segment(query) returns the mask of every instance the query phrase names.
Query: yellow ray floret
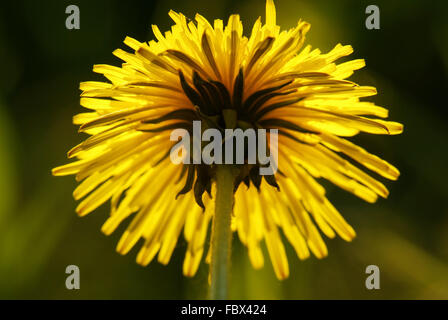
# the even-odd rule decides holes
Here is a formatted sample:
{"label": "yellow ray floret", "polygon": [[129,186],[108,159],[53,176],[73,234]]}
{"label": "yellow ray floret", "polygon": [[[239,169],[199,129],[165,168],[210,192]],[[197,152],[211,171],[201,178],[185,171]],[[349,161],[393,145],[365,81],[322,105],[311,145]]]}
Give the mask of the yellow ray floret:
{"label": "yellow ray floret", "polygon": [[157,26],[152,26],[155,39],[144,43],[128,37],[123,41],[133,52],[117,49],[112,53],[123,61],[122,66],[95,65],[92,71],[104,75],[108,82],[89,81],[81,83],[81,105],[88,110],[73,117],[73,123],[90,136],[67,153],[76,161],[53,169],[53,175],[74,175],[80,183],[73,193],[74,198],[81,201],[76,210],[80,216],[85,216],[110,199],[111,211],[101,230],[109,236],[126,218],[133,217],[117,246],[117,251],[125,255],[143,237],[144,242],[137,256],[137,263],[147,266],[155,257],[162,265],[169,262],[180,236],[187,242],[183,271],[186,276],[194,276],[205,254],[211,256],[207,246],[208,230],[214,216],[213,200],[216,187],[210,167],[171,163],[169,155],[173,143],[170,139],[171,130],[178,128],[189,130],[193,120],[207,121],[208,126],[213,125],[212,119],[228,119],[229,109],[236,115],[235,125],[278,130],[278,172],[270,179],[241,173],[241,182],[235,186],[235,202],[232,218],[232,229],[247,248],[250,261],[257,270],[265,265],[264,251],[268,254],[278,279],[287,278],[290,272],[283,238],[291,245],[300,260],[313,254],[318,258],[324,258],[328,253],[322,234],[329,238],[337,236],[350,242],[357,234],[330,202],[318,180],[322,178],[370,203],[389,194],[384,184],[359,168],[354,162],[387,179],[396,180],[400,174],[397,168],[347,139],[361,133],[388,135],[400,134],[404,129],[400,123],[385,120],[389,110],[362,99],[377,94],[375,87],[359,85],[346,79],[366,64],[362,58],[340,63],[336,61],[353,53],[352,46],[337,44],[328,54],[304,45],[309,24],[301,20],[290,30],[280,30],[276,20],[276,9],[272,0],[266,0],[266,24],[257,18],[249,36],[244,36],[240,15],[231,15],[226,24],[218,19],[210,23],[198,13],[193,20],[173,11],[168,12],[175,24],[163,34]]}

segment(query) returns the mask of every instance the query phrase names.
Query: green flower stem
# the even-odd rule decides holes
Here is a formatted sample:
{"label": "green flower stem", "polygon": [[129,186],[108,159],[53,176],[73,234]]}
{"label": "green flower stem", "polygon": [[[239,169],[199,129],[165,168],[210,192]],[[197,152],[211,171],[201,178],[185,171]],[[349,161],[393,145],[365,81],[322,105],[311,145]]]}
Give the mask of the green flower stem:
{"label": "green flower stem", "polygon": [[212,254],[211,258],[210,275],[211,280],[210,293],[210,299],[217,300],[221,300],[228,299],[228,293],[230,264],[232,232],[230,226],[232,212],[234,199],[234,176],[233,167],[229,165],[218,165],[216,173],[216,185],[217,189],[215,203],[215,215],[213,221],[213,227],[211,239]]}

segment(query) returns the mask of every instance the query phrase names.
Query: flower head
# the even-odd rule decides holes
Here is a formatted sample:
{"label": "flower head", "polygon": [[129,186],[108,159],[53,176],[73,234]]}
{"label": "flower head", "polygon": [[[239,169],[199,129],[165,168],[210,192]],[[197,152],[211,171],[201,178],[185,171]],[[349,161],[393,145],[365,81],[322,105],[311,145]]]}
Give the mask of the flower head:
{"label": "flower head", "polygon": [[122,221],[133,215],[132,221],[118,243],[117,250],[124,255],[142,238],[146,239],[137,256],[137,263],[147,265],[156,255],[159,262],[167,264],[182,233],[188,244],[183,269],[185,276],[194,275],[202,258],[210,222],[214,214],[213,206],[215,166],[203,164],[173,164],[170,160],[170,152],[175,142],[170,140],[171,130],[181,128],[191,132],[193,120],[200,121],[206,127],[221,130],[228,128],[252,128],[277,129],[278,171],[273,175],[259,175],[260,163],[237,165],[232,227],[248,250],[250,260],[256,269],[264,265],[261,245],[264,240],[277,277],[283,280],[289,273],[281,232],[293,247],[301,260],[313,253],[318,259],[328,255],[320,231],[331,239],[337,234],[345,240],[351,241],[356,234],[326,197],[324,189],[315,179],[323,178],[369,202],[375,202],[378,196],[386,198],[389,192],[384,185],[352,164],[352,160],[386,178],[394,180],[400,175],[396,168],[346,139],[361,132],[376,134],[398,134],[402,132],[402,124],[378,119],[388,117],[387,109],[359,99],[377,94],[375,88],[356,84],[345,79],[364,66],[364,60],[359,59],[337,64],[337,60],[352,53],[352,47],[338,44],[327,54],[303,44],[310,25],[302,20],[291,30],[279,31],[273,0],[266,0],[266,24],[259,19],[254,23],[250,37],[245,37],[239,15],[231,15],[226,26],[219,18],[212,25],[198,13],[193,21],[172,10],[169,14],[176,24],[163,35],[156,26],[152,26],[156,39],[144,44],[128,37],[123,42],[135,51],[131,53],[118,49],[113,54],[124,61],[123,66],[95,65],[93,70],[104,75],[110,82],[82,82],[81,105],[90,111],[76,115],[73,122],[90,137],[69,151],[67,156],[78,161],[53,169],[55,175],[75,174],[78,181],[82,181],[74,192],[75,199],[83,199],[77,208],[78,215],[84,216],[111,199],[111,213],[101,230],[110,235]]}

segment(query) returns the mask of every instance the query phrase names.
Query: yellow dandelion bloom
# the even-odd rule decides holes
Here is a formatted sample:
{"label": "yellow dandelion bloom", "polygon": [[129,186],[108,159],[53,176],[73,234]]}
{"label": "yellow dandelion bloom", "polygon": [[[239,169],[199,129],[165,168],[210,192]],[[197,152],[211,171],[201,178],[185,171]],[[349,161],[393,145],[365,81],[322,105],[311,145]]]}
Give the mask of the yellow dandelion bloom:
{"label": "yellow dandelion bloom", "polygon": [[348,242],[355,237],[355,232],[326,197],[324,188],[315,179],[323,178],[371,203],[388,196],[388,191],[384,185],[354,165],[348,158],[388,179],[396,180],[400,172],[390,164],[346,139],[361,132],[392,135],[402,133],[402,124],[383,120],[389,115],[386,109],[359,99],[377,94],[375,87],[361,86],[345,79],[364,66],[364,60],[359,59],[337,64],[337,60],[352,53],[352,46],[338,44],[328,54],[304,45],[305,35],[311,26],[302,20],[292,29],[282,32],[277,24],[273,0],[267,0],[265,25],[260,18],[254,23],[249,37],[244,36],[240,15],[231,15],[226,25],[218,18],[212,25],[198,13],[193,21],[175,11],[168,12],[175,24],[163,35],[156,25],[151,26],[156,39],[144,43],[128,37],[123,41],[133,52],[117,49],[112,53],[124,61],[123,66],[95,65],[93,71],[104,75],[110,82],[81,82],[81,105],[90,111],[74,116],[73,122],[90,137],[69,151],[67,156],[77,161],[53,169],[53,175],[74,175],[80,183],[73,193],[75,200],[83,198],[76,210],[80,216],[86,215],[110,199],[111,211],[101,230],[109,236],[127,217],[134,217],[117,245],[118,253],[125,254],[143,237],[145,241],[137,256],[137,263],[147,265],[156,257],[161,264],[168,264],[179,237],[183,236],[188,244],[182,272],[187,276],[194,276],[204,253],[209,226],[214,217],[215,177],[214,165],[171,163],[169,153],[175,142],[170,140],[170,133],[177,128],[191,130],[194,119],[214,128],[261,128],[278,130],[278,171],[272,176],[261,176],[256,169],[258,165],[240,165],[234,187],[234,201],[231,228],[247,248],[250,260],[256,269],[264,265],[262,242],[266,245],[276,275],[280,280],[289,276],[289,269],[282,237],[282,233],[296,251],[298,258],[305,259],[312,253],[320,259],[328,254],[320,232],[332,239],[336,234]]}

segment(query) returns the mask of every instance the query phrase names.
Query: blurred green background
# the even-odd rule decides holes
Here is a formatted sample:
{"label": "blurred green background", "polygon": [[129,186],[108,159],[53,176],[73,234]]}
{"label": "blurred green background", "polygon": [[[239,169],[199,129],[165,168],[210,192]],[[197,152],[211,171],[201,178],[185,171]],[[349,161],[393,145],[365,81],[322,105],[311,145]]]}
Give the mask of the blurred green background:
{"label": "blurred green background", "polygon": [[[247,34],[256,18],[264,15],[264,0],[114,1],[28,1],[3,1],[0,12],[0,59],[2,66],[0,81],[0,299],[163,299],[206,298],[208,266],[203,263],[196,277],[189,279],[181,276],[181,266],[186,244],[181,239],[169,265],[165,267],[155,262],[145,269],[134,262],[137,249],[122,257],[113,250],[126,224],[109,237],[101,234],[100,227],[108,214],[108,204],[81,220],[75,213],[76,204],[71,195],[76,184],[73,177],[57,178],[50,176],[51,167],[66,163],[66,152],[83,139],[71,121],[73,115],[80,112],[78,86],[80,81],[103,79],[90,71],[95,63],[121,64],[111,53],[115,48],[125,48],[121,41],[128,35],[142,41],[152,39],[150,24],[158,24],[163,31],[170,27],[169,8],[182,12],[192,18],[197,11],[209,19],[220,18],[226,20],[230,13],[241,13]],[[355,50],[352,58],[365,58],[368,66],[351,78],[362,84],[377,86],[379,94],[372,100],[390,109],[390,119],[405,124],[405,133],[398,136],[360,136],[353,139],[367,149],[396,165],[402,174],[397,182],[384,181],[391,191],[390,198],[370,205],[328,184],[328,196],[356,230],[358,237],[350,244],[340,239],[328,240],[329,256],[320,261],[313,257],[300,262],[288,244],[291,275],[286,281],[277,281],[269,261],[261,271],[254,271],[239,241],[234,241],[231,299],[448,299],[448,237],[447,106],[448,30],[446,1],[354,1],[277,0],[278,23],[284,28],[292,27],[300,17],[313,24],[306,42],[327,51],[338,43],[351,44]],[[381,271],[381,290],[365,289],[365,267],[371,264],[378,265]],[[65,29],[65,8],[70,4],[78,4],[81,14],[81,30]],[[381,14],[381,30],[365,29],[365,8],[370,4],[378,4]],[[79,266],[81,273],[81,290],[65,289],[65,267],[71,264]]]}

